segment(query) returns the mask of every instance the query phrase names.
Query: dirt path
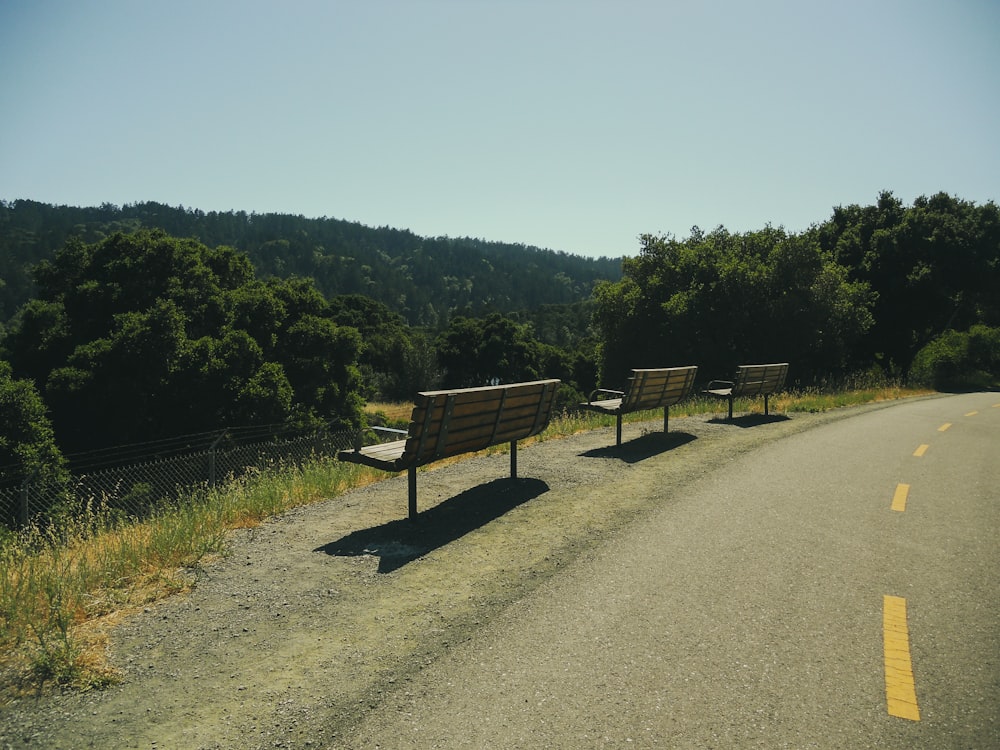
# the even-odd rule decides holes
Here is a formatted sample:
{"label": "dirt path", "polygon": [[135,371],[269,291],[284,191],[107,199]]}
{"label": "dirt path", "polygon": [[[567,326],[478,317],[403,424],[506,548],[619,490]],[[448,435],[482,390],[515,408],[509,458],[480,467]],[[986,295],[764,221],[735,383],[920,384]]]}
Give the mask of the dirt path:
{"label": "dirt path", "polygon": [[124,674],[123,684],[101,691],[24,700],[0,709],[0,748],[316,748],[339,747],[338,737],[392,693],[406,690],[407,680],[501,609],[520,598],[585,551],[612,539],[616,530],[637,519],[654,504],[673,502],[688,482],[723,467],[734,455],[821,423],[846,416],[855,410],[774,418],[747,417],[728,424],[704,418],[672,419],[666,436],[660,422],[625,426],[623,447],[615,448],[613,428],[545,442],[519,449],[519,481],[510,481],[507,455],[478,457],[419,474],[420,522],[407,522],[405,477],[396,478],[285,515],[254,530],[233,535],[231,555],[212,565],[194,591],[153,606],[116,629],[111,658]]}

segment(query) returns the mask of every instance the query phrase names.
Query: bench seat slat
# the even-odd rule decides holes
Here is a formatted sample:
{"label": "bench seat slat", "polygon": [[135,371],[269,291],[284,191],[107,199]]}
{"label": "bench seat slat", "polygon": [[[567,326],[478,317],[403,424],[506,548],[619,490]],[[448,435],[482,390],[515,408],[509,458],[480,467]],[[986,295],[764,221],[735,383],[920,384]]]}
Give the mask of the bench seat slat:
{"label": "bench seat slat", "polygon": [[[378,444],[364,447],[359,450],[351,451],[349,461],[387,470],[398,470],[396,464],[402,455],[406,444],[406,439],[387,443]],[[341,452],[340,459],[345,460],[345,452]]]}
{"label": "bench seat slat", "polygon": [[605,411],[609,413],[616,413],[620,410],[622,402],[622,398],[616,398],[590,402],[587,407],[592,410],[599,411]]}

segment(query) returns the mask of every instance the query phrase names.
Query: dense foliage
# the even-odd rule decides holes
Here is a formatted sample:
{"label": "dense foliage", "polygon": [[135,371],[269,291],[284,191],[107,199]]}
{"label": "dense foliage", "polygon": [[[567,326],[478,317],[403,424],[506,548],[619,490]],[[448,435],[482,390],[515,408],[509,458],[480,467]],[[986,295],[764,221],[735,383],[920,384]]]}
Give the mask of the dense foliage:
{"label": "dense foliage", "polygon": [[917,351],[946,330],[967,330],[977,323],[1000,327],[1000,209],[993,201],[979,206],[942,193],[918,199],[908,208],[890,193],[883,192],[874,206],[861,207],[856,205],[835,208],[832,218],[808,234],[847,271],[849,279],[867,283],[877,295],[872,309],[873,323],[855,355],[862,360],[875,359],[888,370],[906,373]]}
{"label": "dense foliage", "polygon": [[[44,402],[31,380],[14,378],[8,362],[0,361],[0,469],[0,481],[5,477],[29,478],[37,486],[52,488],[56,495],[68,477],[63,456],[57,444]],[[18,508],[0,505],[0,538],[5,525],[13,528],[19,515]]]}
{"label": "dense foliage", "polygon": [[67,452],[150,440],[237,425],[332,422],[358,425],[360,410],[356,365],[360,342],[357,329],[336,325],[330,306],[309,281],[299,279],[258,281],[246,257],[229,248],[210,249],[195,241],[171,238],[161,231],[142,231],[132,234],[116,234],[91,246],[73,238],[51,261],[42,262],[34,272],[39,294],[20,311],[4,340],[4,352],[16,376],[37,384],[50,411],[59,445]]}
{"label": "dense foliage", "polygon": [[910,382],[943,390],[952,389],[983,389],[992,386],[1000,375],[1000,328],[992,328],[982,325],[975,325],[965,332],[949,330],[935,338],[918,352],[910,369]]}
{"label": "dense foliage", "polygon": [[352,294],[335,297],[330,301],[331,313],[339,325],[353,327],[359,331],[361,340],[359,359],[363,395],[368,399],[403,401],[410,399],[414,393],[440,383],[441,374],[432,343],[424,331],[408,326],[402,316],[390,310],[386,305],[363,295]]}
{"label": "dense foliage", "polygon": [[597,319],[601,332],[601,370],[606,381],[620,383],[631,368],[697,364],[705,377],[726,377],[742,362],[794,361],[796,375],[801,378],[850,366],[855,344],[872,324],[870,309],[873,297],[866,283],[848,281],[846,270],[821,250],[815,241],[771,228],[744,234],[732,234],[721,228],[706,235],[696,228],[686,241],[650,235],[643,236],[640,256],[624,260],[624,279],[597,288]]}
{"label": "dense foliage", "polygon": [[453,317],[533,309],[545,304],[568,304],[588,299],[597,280],[620,278],[620,261],[608,258],[594,259],[538,248],[473,239],[422,238],[406,230],[367,227],[357,223],[328,218],[313,219],[285,214],[249,214],[243,211],[207,212],[149,202],[118,207],[108,204],[94,208],[57,207],[28,200],[0,201],[0,326],[35,294],[30,268],[41,260],[48,260],[73,236],[92,244],[120,231],[130,232],[142,228],[159,228],[176,237],[195,237],[209,247],[229,246],[247,255],[260,278],[300,276],[313,279],[318,290],[327,297],[360,293],[384,304],[410,324],[441,331]]}
{"label": "dense foliage", "polygon": [[892,376],[905,376],[917,352],[947,330],[967,330],[974,325],[1000,326],[1000,209],[992,202],[979,206],[941,193],[917,199],[909,209],[890,193],[882,193],[874,207],[837,207],[829,220],[797,236],[771,228],[735,235],[721,227],[707,234],[696,228],[686,240],[644,235],[639,257],[624,260],[622,281],[606,283],[597,289],[602,376],[609,381],[620,380],[630,367],[699,364],[703,377],[722,377],[741,361],[787,360],[794,363],[793,377],[803,383],[834,373],[877,366]]}

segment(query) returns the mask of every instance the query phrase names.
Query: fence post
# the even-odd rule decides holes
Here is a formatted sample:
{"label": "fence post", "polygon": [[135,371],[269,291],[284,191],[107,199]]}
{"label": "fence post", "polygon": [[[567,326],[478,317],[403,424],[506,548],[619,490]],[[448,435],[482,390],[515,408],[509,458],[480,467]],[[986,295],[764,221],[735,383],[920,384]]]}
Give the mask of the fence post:
{"label": "fence post", "polygon": [[21,489],[20,502],[18,510],[19,522],[22,528],[28,525],[30,515],[29,496],[30,485],[32,481],[37,475],[37,469],[24,478]]}
{"label": "fence post", "polygon": [[228,432],[222,431],[209,448],[209,487],[214,488],[216,485],[216,449],[218,445]]}

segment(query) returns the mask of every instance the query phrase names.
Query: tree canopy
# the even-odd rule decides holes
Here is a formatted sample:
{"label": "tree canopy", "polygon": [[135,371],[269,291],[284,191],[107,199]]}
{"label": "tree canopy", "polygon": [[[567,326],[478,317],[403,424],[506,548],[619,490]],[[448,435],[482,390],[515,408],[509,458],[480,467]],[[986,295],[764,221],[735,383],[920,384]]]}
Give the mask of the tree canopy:
{"label": "tree canopy", "polygon": [[529,327],[495,313],[483,319],[461,318],[454,319],[448,329],[439,335],[437,345],[439,361],[444,370],[444,385],[448,387],[472,387],[498,383],[509,383],[539,379],[540,353],[537,342],[532,335]]}
{"label": "tree canopy", "polygon": [[93,244],[119,232],[130,233],[142,228],[161,229],[176,237],[193,237],[210,247],[229,246],[246,255],[260,279],[299,276],[313,279],[318,290],[328,299],[342,295],[363,295],[387,306],[409,324],[436,332],[445,328],[453,316],[465,317],[532,309],[544,304],[570,304],[588,299],[597,280],[620,278],[620,261],[616,258],[591,258],[518,244],[491,242],[474,238],[421,237],[407,230],[367,226],[343,220],[271,213],[209,212],[151,202],[83,208],[49,205],[25,199],[0,202],[0,280],[0,326],[36,294],[30,268],[41,260],[48,260],[73,237]]}
{"label": "tree canopy", "polygon": [[[14,379],[9,363],[0,360],[0,424],[3,428],[0,432],[0,482],[32,478],[36,481],[59,482],[64,478],[64,459],[57,445],[45,405],[33,382],[27,379]],[[11,519],[0,517],[0,523],[11,525]]]}
{"label": "tree canopy", "polygon": [[906,207],[891,192],[882,192],[873,206],[836,207],[831,218],[808,233],[848,272],[848,278],[865,283],[877,294],[872,310],[873,321],[867,336],[859,345],[859,358],[875,357],[888,369],[905,373],[918,350],[946,330],[966,330],[976,324],[1000,327],[1000,208],[993,201],[979,206],[942,193],[916,199],[912,207]]}
{"label": "tree canopy", "polygon": [[356,359],[361,345],[356,329],[337,325],[327,302],[308,279],[257,280],[247,257],[227,247],[210,249],[195,240],[171,238],[159,229],[131,234],[118,233],[91,245],[75,239],[34,271],[38,294],[14,319],[2,344],[15,374],[37,383],[49,408],[60,445],[67,452],[222,428],[255,424],[331,422],[347,425],[359,424]]}
{"label": "tree canopy", "polygon": [[601,372],[605,383],[621,382],[631,368],[698,364],[704,377],[724,377],[739,363],[795,360],[798,377],[849,367],[855,342],[871,327],[872,295],[867,283],[849,280],[847,271],[813,240],[772,228],[735,235],[720,227],[707,235],[695,227],[687,240],[644,234],[639,256],[624,260],[622,281],[600,285],[595,292],[598,306],[595,318],[601,333]]}

